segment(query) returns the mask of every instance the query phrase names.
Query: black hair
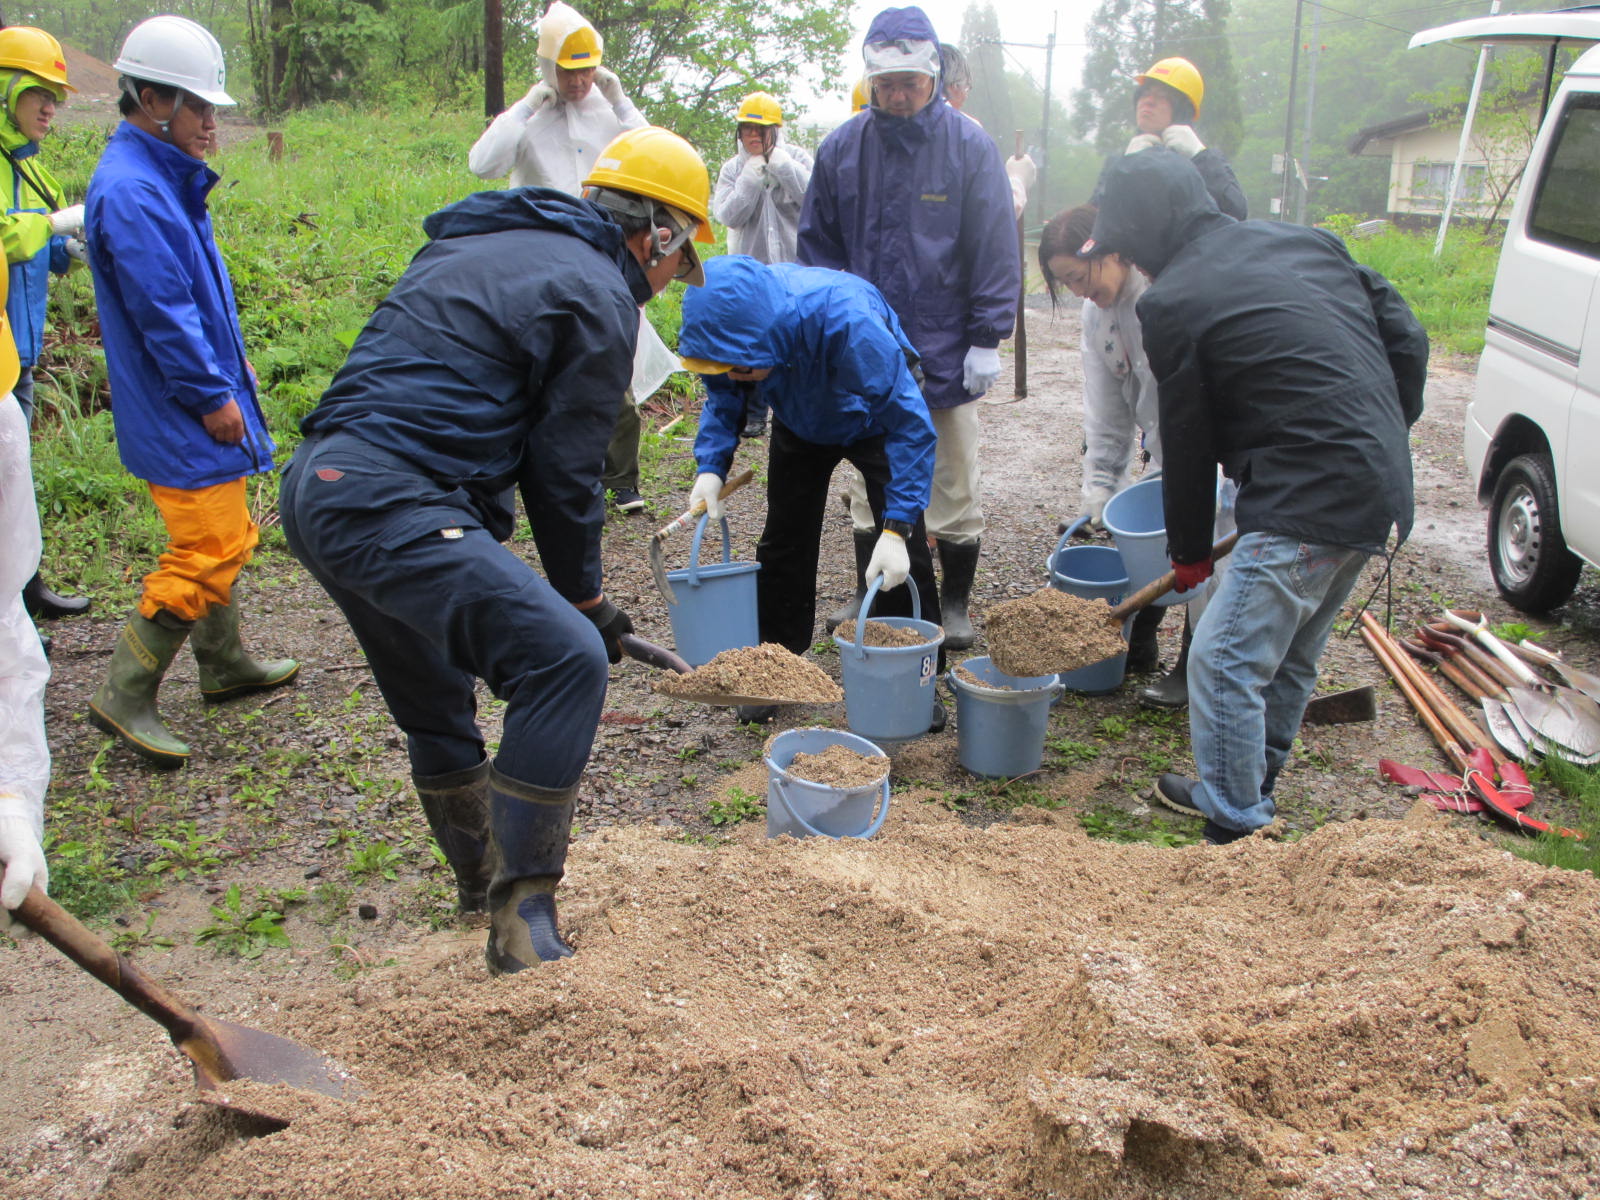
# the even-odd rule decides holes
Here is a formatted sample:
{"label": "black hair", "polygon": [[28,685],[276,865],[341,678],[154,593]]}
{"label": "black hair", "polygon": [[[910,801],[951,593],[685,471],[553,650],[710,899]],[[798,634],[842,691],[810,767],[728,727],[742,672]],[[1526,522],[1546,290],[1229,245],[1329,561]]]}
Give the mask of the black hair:
{"label": "black hair", "polygon": [[156,82],[130,78],[128,82],[129,86],[123,89],[118,98],[118,108],[121,116],[128,117],[141,110],[140,104],[136,97],[140,96],[145,88],[152,89],[160,101],[174,101],[181,92],[181,88]]}
{"label": "black hair", "polygon": [[1054,307],[1059,304],[1059,285],[1048,264],[1051,259],[1061,256],[1077,256],[1085,243],[1089,241],[1098,212],[1095,206],[1086,204],[1064,211],[1047,222],[1042,231],[1038,249],[1038,262]]}
{"label": "black hair", "polygon": [[1156,94],[1165,95],[1171,104],[1173,116],[1173,124],[1182,125],[1192,125],[1197,117],[1197,112],[1189,97],[1175,87],[1156,79],[1147,79],[1139,88],[1135,98],[1149,90],[1160,89]]}

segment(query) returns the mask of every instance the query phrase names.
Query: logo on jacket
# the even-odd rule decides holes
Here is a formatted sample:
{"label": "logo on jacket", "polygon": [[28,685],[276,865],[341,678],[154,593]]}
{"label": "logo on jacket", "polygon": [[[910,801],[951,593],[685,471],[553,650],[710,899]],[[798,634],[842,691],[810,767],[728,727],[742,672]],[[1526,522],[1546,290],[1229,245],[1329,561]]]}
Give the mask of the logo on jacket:
{"label": "logo on jacket", "polygon": [[926,193],[921,195],[920,199],[925,202],[947,202],[948,198],[948,194],[940,194]]}
{"label": "logo on jacket", "polygon": [[327,482],[336,482],[340,480],[344,477],[345,473],[340,470],[332,468],[320,468],[315,471],[316,476],[320,479]]}

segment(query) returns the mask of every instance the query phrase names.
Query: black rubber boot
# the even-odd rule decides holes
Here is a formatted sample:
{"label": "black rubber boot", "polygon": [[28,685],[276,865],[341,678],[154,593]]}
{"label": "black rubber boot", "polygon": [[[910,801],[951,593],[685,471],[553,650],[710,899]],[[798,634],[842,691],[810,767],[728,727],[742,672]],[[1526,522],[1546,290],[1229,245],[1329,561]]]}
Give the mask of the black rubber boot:
{"label": "black rubber boot", "polygon": [[1159,648],[1157,633],[1166,613],[1165,607],[1149,606],[1135,614],[1130,630],[1128,651],[1125,668],[1126,674],[1147,674],[1159,668]]}
{"label": "black rubber boot", "polygon": [[111,657],[106,679],[90,700],[89,719],[100,730],[124,739],[135,752],[159,766],[171,768],[186,764],[191,749],[166,727],[157,709],[156,696],[162,679],[193,625],[162,610],[154,620],[133,612],[121,632]]}
{"label": "black rubber boot", "polygon": [[69,597],[61,596],[45,583],[37,572],[25,585],[22,593],[26,611],[30,617],[54,619],[79,615],[87,611],[91,602],[87,597],[77,596]]}
{"label": "black rubber boot", "polygon": [[825,628],[831,635],[842,622],[856,619],[866,593],[865,572],[879,537],[875,531],[863,532],[853,529],[853,538],[856,567],[856,590],[854,596],[826,619]]}
{"label": "black rubber boot", "polygon": [[763,725],[771,723],[777,714],[777,705],[739,705],[734,708],[735,721],[740,724],[750,724]]}
{"label": "black rubber boot", "polygon": [[477,766],[453,773],[426,777],[413,774],[413,781],[432,832],[456,878],[459,911],[463,913],[485,912],[491,876],[486,860],[489,831],[488,800],[490,763],[486,756]]}
{"label": "black rubber boot", "polygon": [[562,876],[579,785],[554,790],[508,778],[491,767],[488,779],[488,809],[493,873],[488,892],[491,926],[485,953],[490,972],[497,975],[514,973],[574,953],[559,935],[554,892]]}
{"label": "black rubber boot", "polygon": [[1192,628],[1186,615],[1179,658],[1173,669],[1156,682],[1138,691],[1137,700],[1141,706],[1154,709],[1173,711],[1184,709],[1188,706],[1187,665],[1192,639]]}
{"label": "black rubber boot", "polygon": [[970,595],[981,550],[979,542],[960,544],[941,540],[936,541],[942,573],[939,589],[942,626],[944,630],[944,649],[961,650],[971,647],[976,638],[970,619],[969,610]]}
{"label": "black rubber boot", "polygon": [[212,606],[203,617],[194,623],[190,644],[199,668],[199,679],[203,698],[209,702],[224,702],[252,693],[277,688],[293,681],[301,667],[292,659],[257,661],[245,650],[240,640],[238,607],[233,604]]}

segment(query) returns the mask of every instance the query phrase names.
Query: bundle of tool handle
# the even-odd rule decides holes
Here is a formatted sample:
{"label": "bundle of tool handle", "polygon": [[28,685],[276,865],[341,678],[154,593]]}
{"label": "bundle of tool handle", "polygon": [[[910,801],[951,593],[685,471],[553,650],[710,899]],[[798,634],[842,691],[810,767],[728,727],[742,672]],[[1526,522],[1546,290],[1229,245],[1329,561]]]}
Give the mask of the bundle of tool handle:
{"label": "bundle of tool handle", "polygon": [[[1554,833],[1564,837],[1581,838],[1583,834],[1530,817],[1523,812],[1534,797],[1523,767],[1506,754],[1482,727],[1454,703],[1423,664],[1413,660],[1412,649],[1431,654],[1425,647],[1411,647],[1392,636],[1370,613],[1361,614],[1362,637],[1426,727],[1459,775],[1424,770],[1380,758],[1379,770],[1384,779],[1424,788],[1423,796],[1440,810],[1470,813],[1486,813],[1526,834]],[[1458,687],[1469,672],[1445,673]],[[1480,662],[1470,665],[1482,672]]]}

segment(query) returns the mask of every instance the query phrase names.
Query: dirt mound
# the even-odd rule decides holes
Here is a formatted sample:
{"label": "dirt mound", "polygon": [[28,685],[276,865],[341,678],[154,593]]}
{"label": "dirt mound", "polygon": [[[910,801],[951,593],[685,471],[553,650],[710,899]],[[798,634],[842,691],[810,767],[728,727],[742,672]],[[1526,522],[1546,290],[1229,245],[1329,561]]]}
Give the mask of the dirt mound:
{"label": "dirt mound", "polygon": [[69,80],[80,95],[115,98],[118,93],[117,81],[120,74],[108,63],[70,45],[63,44],[63,49],[66,59]]}
{"label": "dirt mound", "polygon": [[[977,831],[913,805],[873,843],[745,839],[722,849],[670,841],[649,830],[608,831],[577,848],[563,912],[578,956],[507,980],[486,979],[476,937],[317,995],[280,993],[246,1019],[280,1029],[340,1058],[369,1090],[358,1103],[305,1100],[287,1132],[242,1139],[224,1116],[197,1109],[123,1156],[106,1194],[131,1200],[219,1200],[316,1195],[327,1200],[518,1197],[1119,1197],[1578,1196],[1600,1192],[1600,937],[1594,917],[1600,881],[1526,864],[1431,816],[1331,826],[1293,845],[1262,841],[1178,851],[1094,843],[1053,815]],[[89,1131],[56,1129],[19,1168],[37,1196],[53,1195],[40,1168]],[[184,1084],[173,1068],[164,1097],[179,1108]]]}

